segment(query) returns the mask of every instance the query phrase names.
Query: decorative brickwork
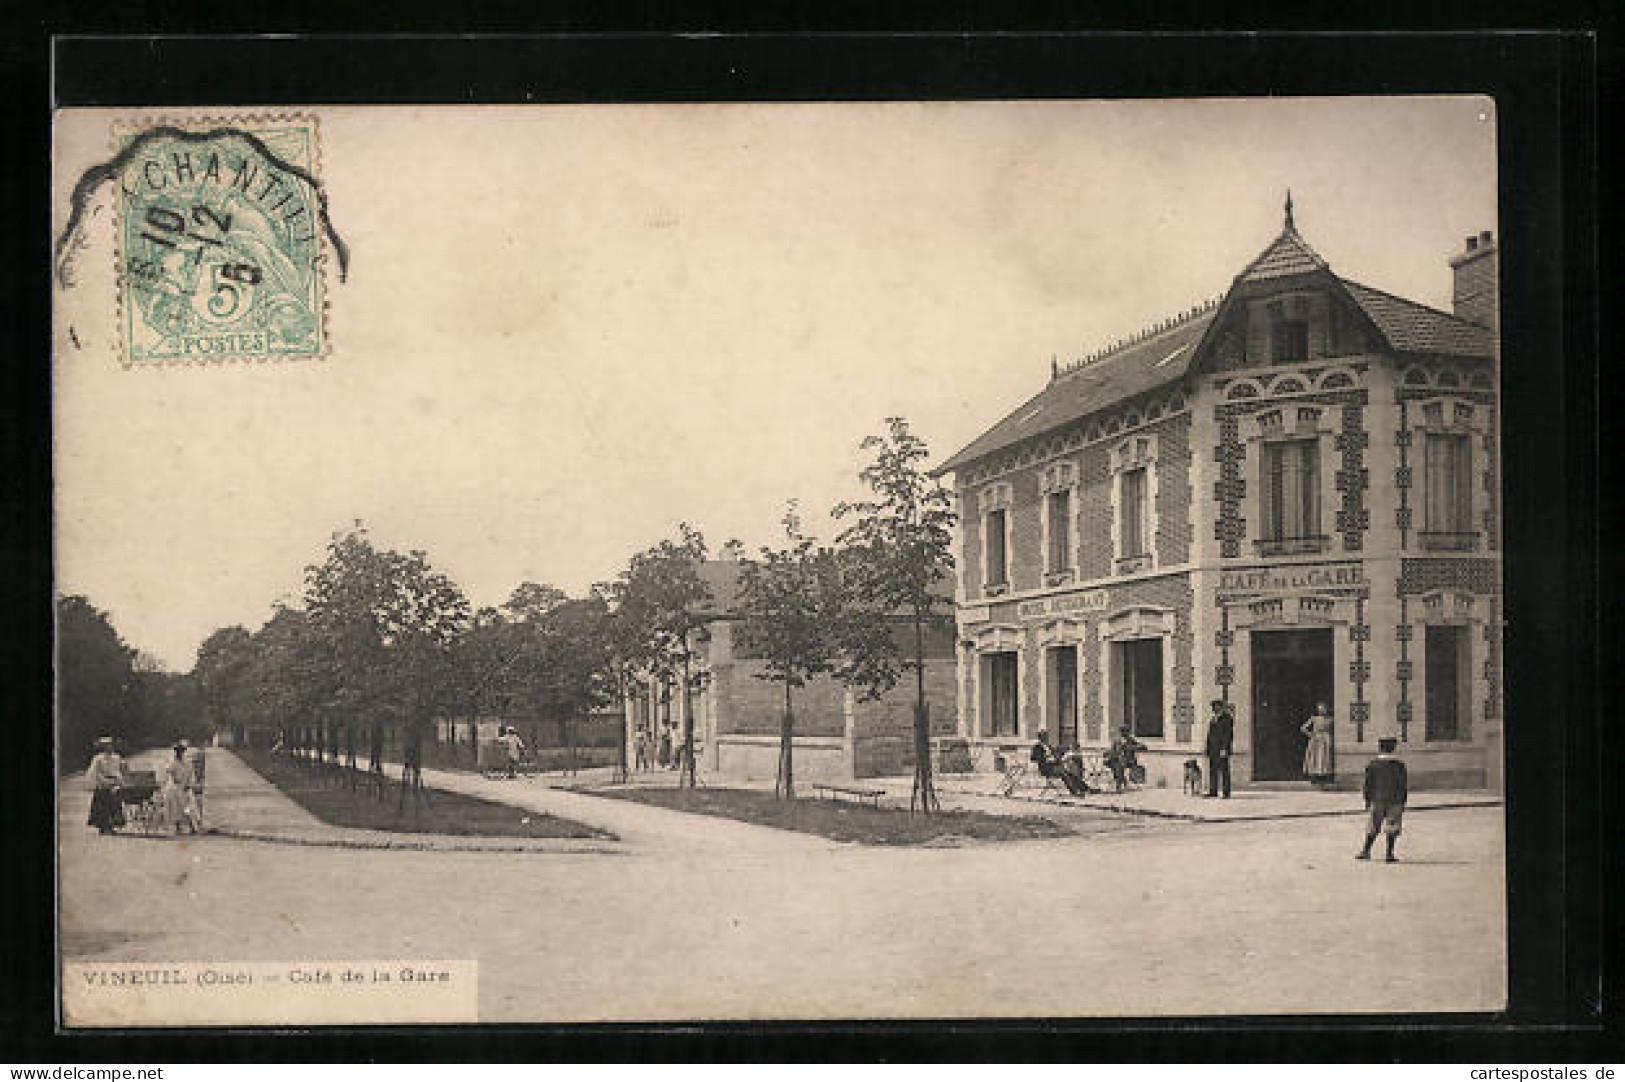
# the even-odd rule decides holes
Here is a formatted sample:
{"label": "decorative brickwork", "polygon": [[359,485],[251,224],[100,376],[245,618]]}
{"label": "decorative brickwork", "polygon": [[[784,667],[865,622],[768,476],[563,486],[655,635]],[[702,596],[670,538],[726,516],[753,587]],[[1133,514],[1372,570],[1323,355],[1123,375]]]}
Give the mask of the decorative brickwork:
{"label": "decorative brickwork", "polygon": [[1111,537],[1112,479],[1108,450],[1103,445],[1085,449],[1080,462],[1078,497],[1077,502],[1079,550],[1077,557],[1080,580],[1102,579],[1111,574],[1112,541]]}
{"label": "decorative brickwork", "polygon": [[1498,594],[1498,565],[1496,559],[1461,557],[1457,558],[1409,558],[1401,560],[1401,572],[1398,582],[1398,593],[1402,596],[1418,594],[1444,588],[1452,588],[1480,595]]}
{"label": "decorative brickwork", "polygon": [[1156,540],[1159,565],[1184,563],[1189,559],[1193,536],[1192,515],[1192,457],[1190,443],[1190,420],[1188,414],[1171,419],[1155,428],[1158,438],[1156,521]]}
{"label": "decorative brickwork", "polygon": [[1028,470],[1009,478],[1013,491],[1010,528],[1009,576],[1013,590],[1022,592],[1042,586],[1042,498],[1039,470]]}
{"label": "decorative brickwork", "polygon": [[1485,674],[1487,685],[1484,706],[1485,719],[1494,719],[1501,715],[1501,660],[1500,603],[1498,598],[1492,598],[1489,607],[1490,618],[1484,623],[1482,630],[1486,649]]}
{"label": "decorative brickwork", "polygon": [[1366,740],[1365,731],[1370,719],[1370,703],[1362,700],[1350,704],[1350,718],[1355,726],[1355,739],[1357,743],[1362,743]]}
{"label": "decorative brickwork", "polygon": [[1087,625],[1083,647],[1080,658],[1083,678],[1083,716],[1085,740],[1091,744],[1102,741],[1103,717],[1099,639],[1097,622],[1090,620]]}
{"label": "decorative brickwork", "polygon": [[1369,474],[1364,465],[1364,454],[1370,440],[1364,424],[1364,407],[1359,404],[1345,404],[1342,408],[1342,429],[1335,439],[1335,447],[1341,456],[1341,467],[1336,473],[1335,484],[1342,497],[1342,505],[1336,516],[1336,530],[1343,535],[1344,551],[1360,551],[1363,547],[1364,534],[1369,527],[1369,514],[1364,505],[1366,491],[1369,487]]}
{"label": "decorative brickwork", "polygon": [[1366,657],[1366,646],[1370,639],[1370,628],[1366,621],[1366,602],[1364,597],[1356,600],[1356,621],[1349,629],[1349,637],[1354,649],[1354,660],[1350,669],[1355,683],[1355,694],[1350,713],[1356,729],[1356,742],[1363,742],[1365,726],[1369,717],[1369,707],[1365,700],[1365,685],[1370,676],[1371,666]]}
{"label": "decorative brickwork", "polygon": [[1411,707],[1409,700],[1409,692],[1411,676],[1411,663],[1409,659],[1409,648],[1414,632],[1408,621],[1408,601],[1401,595],[1400,602],[1400,622],[1396,627],[1396,639],[1399,654],[1395,668],[1397,688],[1396,718],[1399,728],[1401,741],[1408,741]]}
{"label": "decorative brickwork", "polygon": [[1499,470],[1497,425],[1498,421],[1497,412],[1492,406],[1488,412],[1488,420],[1483,436],[1484,464],[1483,477],[1484,499],[1483,526],[1487,545],[1490,551],[1499,551],[1500,543],[1498,534],[1499,522]]}
{"label": "decorative brickwork", "polygon": [[1213,455],[1220,468],[1220,477],[1214,486],[1214,498],[1219,506],[1215,524],[1215,537],[1221,544],[1221,555],[1227,559],[1241,555],[1241,545],[1246,535],[1246,524],[1240,513],[1241,502],[1245,495],[1246,485],[1241,473],[1244,450],[1240,437],[1238,417],[1233,412],[1221,416],[1219,420],[1219,444]]}
{"label": "decorative brickwork", "polygon": [[[1365,429],[1364,414],[1369,395],[1363,388],[1291,395],[1288,401],[1295,406],[1327,406],[1341,410],[1341,428],[1334,439],[1334,449],[1339,453],[1341,466],[1334,479],[1341,498],[1335,517],[1337,532],[1342,535],[1345,551],[1362,551],[1365,532],[1369,529],[1369,512],[1365,506],[1365,494],[1369,486],[1369,474],[1363,462],[1370,435]],[[1272,399],[1254,400],[1250,397],[1226,400],[1216,407],[1219,441],[1213,453],[1221,475],[1214,485],[1214,498],[1218,505],[1214,529],[1222,558],[1239,558],[1247,532],[1241,508],[1246,492],[1242,466],[1246,451],[1240,437],[1240,417],[1261,411],[1279,409],[1282,402]]]}

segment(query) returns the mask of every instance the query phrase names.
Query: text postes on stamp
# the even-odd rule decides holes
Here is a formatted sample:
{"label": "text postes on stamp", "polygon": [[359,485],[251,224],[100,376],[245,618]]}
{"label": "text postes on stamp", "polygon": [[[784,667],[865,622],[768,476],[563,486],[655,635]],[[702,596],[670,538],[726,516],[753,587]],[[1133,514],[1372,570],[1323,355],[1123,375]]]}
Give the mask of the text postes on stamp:
{"label": "text postes on stamp", "polygon": [[320,254],[321,210],[314,172],[317,149],[314,120],[293,118],[269,118],[230,125],[165,126],[119,132],[122,165],[119,171],[120,299],[124,314],[125,361],[134,364],[175,360],[275,359],[317,356],[326,352],[325,294]]}

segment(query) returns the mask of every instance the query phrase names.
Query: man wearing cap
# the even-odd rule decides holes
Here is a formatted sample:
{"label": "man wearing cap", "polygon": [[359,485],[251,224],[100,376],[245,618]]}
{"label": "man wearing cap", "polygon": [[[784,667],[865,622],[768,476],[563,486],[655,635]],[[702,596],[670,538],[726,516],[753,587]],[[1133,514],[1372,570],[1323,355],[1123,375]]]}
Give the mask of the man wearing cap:
{"label": "man wearing cap", "polygon": [[1235,716],[1225,699],[1214,699],[1209,705],[1213,713],[1207,722],[1207,796],[1221,796],[1230,800],[1230,751],[1235,743]]}
{"label": "man wearing cap", "polygon": [[112,736],[103,736],[97,740],[97,751],[90,764],[87,774],[93,790],[88,823],[104,834],[110,834],[117,827],[125,824],[119,790],[123,783],[124,763],[114,748]]}
{"label": "man wearing cap", "polygon": [[1231,755],[1233,744],[1233,717],[1229,703],[1215,698],[1210,705],[1212,715],[1208,726],[1205,749],[1209,763],[1207,797],[1211,798],[1221,796],[1227,799],[1231,797]]}
{"label": "man wearing cap", "polygon": [[1391,737],[1379,738],[1379,754],[1368,763],[1365,771],[1363,791],[1364,801],[1369,814],[1366,837],[1356,859],[1369,860],[1372,845],[1379,831],[1385,835],[1386,862],[1397,862],[1394,851],[1395,841],[1401,831],[1403,815],[1408,795],[1408,773],[1405,765],[1395,754],[1398,739]]}

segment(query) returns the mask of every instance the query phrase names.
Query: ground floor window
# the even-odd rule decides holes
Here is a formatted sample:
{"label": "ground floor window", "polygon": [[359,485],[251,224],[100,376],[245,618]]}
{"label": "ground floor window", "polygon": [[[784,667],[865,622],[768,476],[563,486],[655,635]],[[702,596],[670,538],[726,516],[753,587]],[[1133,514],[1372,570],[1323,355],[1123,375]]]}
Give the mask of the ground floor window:
{"label": "ground floor window", "polygon": [[1014,652],[1000,652],[983,655],[984,679],[984,701],[986,708],[987,736],[1018,736],[1018,655]]}
{"label": "ground floor window", "polygon": [[1114,641],[1111,646],[1117,694],[1115,698],[1119,723],[1129,725],[1134,736],[1142,737],[1161,737],[1163,733],[1163,643],[1161,638]]}
{"label": "ground floor window", "polygon": [[1426,706],[1425,733],[1427,741],[1448,741],[1461,739],[1465,735],[1468,698],[1470,694],[1466,653],[1468,640],[1465,627],[1453,625],[1427,626],[1425,638],[1425,686]]}

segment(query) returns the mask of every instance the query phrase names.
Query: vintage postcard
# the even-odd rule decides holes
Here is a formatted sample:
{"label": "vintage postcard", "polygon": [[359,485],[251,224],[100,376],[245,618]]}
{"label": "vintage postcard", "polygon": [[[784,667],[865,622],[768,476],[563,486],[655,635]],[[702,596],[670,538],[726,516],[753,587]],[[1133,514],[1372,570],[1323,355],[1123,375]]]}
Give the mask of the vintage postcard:
{"label": "vintage postcard", "polygon": [[1494,1012],[1507,1004],[1497,114],[1487,96],[1389,98],[445,107],[62,109],[54,115],[54,385],[60,1017],[65,1028],[1194,1016]]}

